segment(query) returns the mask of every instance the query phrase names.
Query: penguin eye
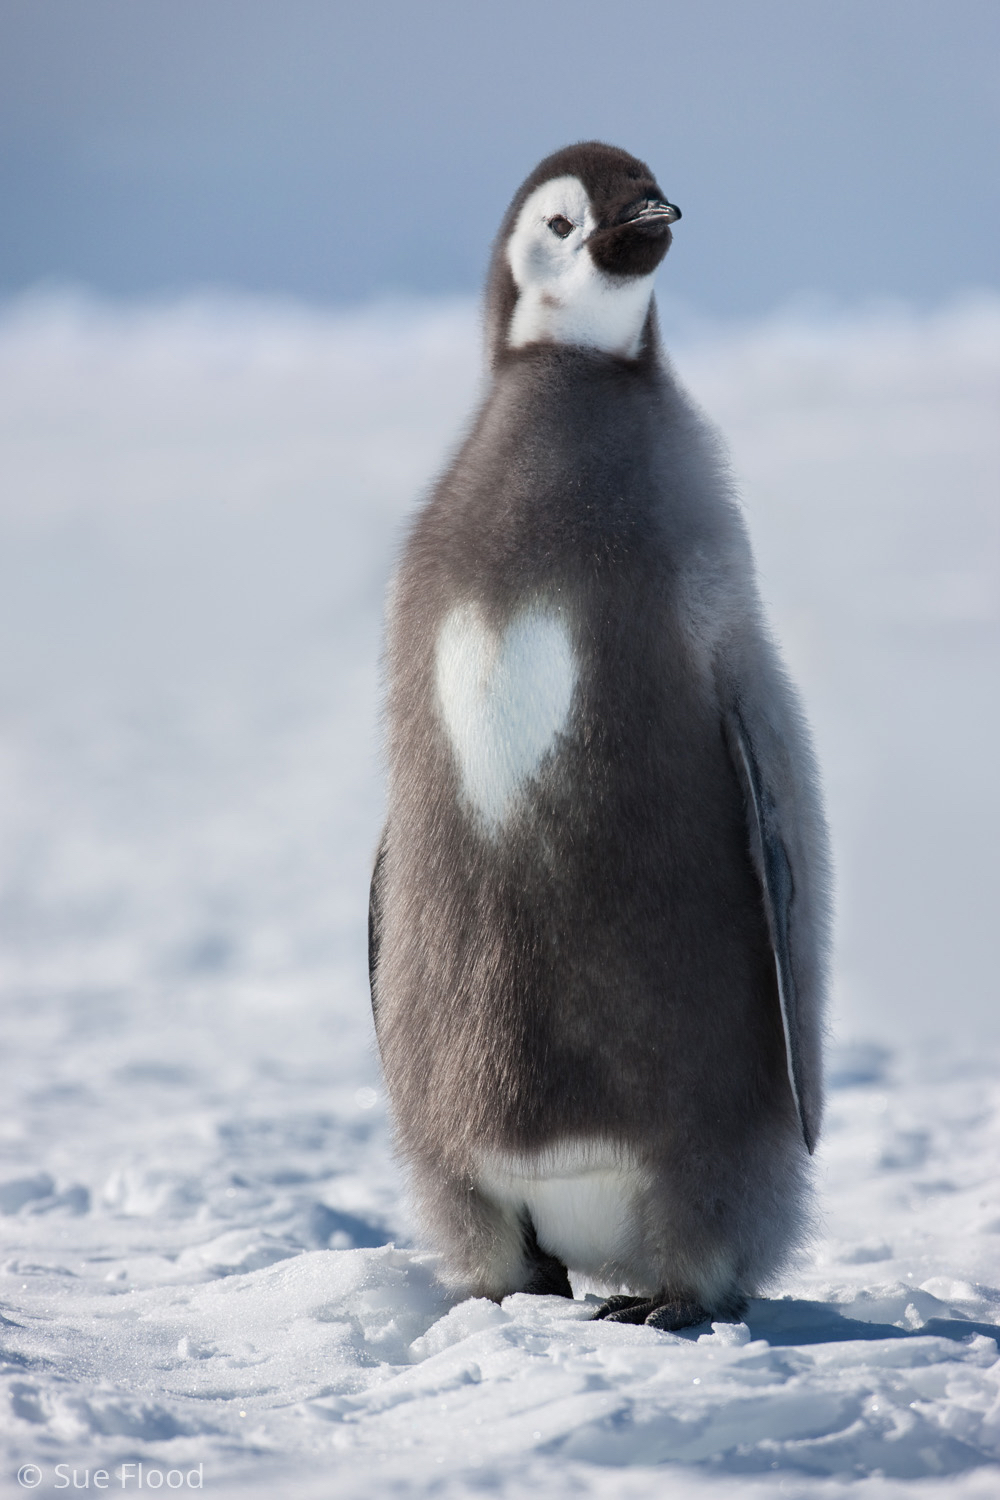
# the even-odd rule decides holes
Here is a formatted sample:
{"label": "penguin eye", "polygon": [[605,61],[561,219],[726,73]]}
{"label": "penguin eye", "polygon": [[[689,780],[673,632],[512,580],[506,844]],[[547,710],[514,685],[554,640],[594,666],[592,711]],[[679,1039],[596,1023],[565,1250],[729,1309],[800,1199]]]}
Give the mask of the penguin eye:
{"label": "penguin eye", "polygon": [[564,216],[560,215],[556,215],[548,221],[548,226],[559,238],[564,239],[572,232],[575,226]]}

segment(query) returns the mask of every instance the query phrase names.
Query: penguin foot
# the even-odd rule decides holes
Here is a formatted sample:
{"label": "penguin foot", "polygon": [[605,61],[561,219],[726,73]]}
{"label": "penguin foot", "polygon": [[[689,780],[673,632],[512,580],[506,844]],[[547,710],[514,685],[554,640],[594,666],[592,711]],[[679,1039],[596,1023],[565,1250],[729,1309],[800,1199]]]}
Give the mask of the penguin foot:
{"label": "penguin foot", "polygon": [[526,1285],[521,1289],[525,1292],[538,1295],[555,1295],[573,1299],[573,1293],[566,1266],[556,1258],[547,1256],[544,1262],[536,1263],[531,1269],[531,1273]]}
{"label": "penguin foot", "polygon": [[669,1298],[644,1298],[628,1296],[614,1296],[607,1299],[594,1314],[594,1320],[601,1319],[618,1323],[643,1324],[665,1331],[675,1331],[709,1321],[709,1313],[697,1302]]}
{"label": "penguin foot", "polygon": [[606,1299],[593,1315],[593,1320],[610,1320],[620,1322],[642,1322],[644,1317],[630,1317],[629,1312],[643,1307],[648,1311],[652,1306],[651,1299],[625,1295],[615,1295]]}
{"label": "penguin foot", "polygon": [[538,1242],[534,1224],[526,1214],[523,1221],[524,1247],[528,1262],[528,1273],[526,1283],[519,1289],[524,1292],[537,1295],[555,1295],[573,1299],[573,1293],[566,1266],[556,1257],[543,1250]]}
{"label": "penguin foot", "polygon": [[668,1301],[655,1306],[643,1321],[648,1326],[671,1332],[698,1325],[709,1321],[709,1313],[699,1304],[694,1302]]}

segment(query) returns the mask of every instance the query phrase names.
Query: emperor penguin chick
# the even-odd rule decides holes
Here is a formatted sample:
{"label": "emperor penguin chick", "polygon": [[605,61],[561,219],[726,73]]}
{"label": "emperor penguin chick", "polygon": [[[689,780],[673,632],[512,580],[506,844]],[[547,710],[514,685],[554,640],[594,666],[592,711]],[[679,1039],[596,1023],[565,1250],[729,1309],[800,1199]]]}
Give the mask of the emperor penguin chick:
{"label": "emperor penguin chick", "polygon": [[388,813],[371,888],[370,963],[377,1034],[399,1140],[425,1221],[455,1284],[495,1300],[518,1291],[571,1295],[568,1269],[618,1289],[596,1315],[671,1329],[740,1315],[748,1297],[772,1280],[807,1228],[808,1167],[821,1116],[821,1039],[827,923],[827,844],[811,750],[800,711],[762,617],[749,542],[717,439],[676,383],[661,354],[651,289],[679,215],[642,162],[611,146],[589,142],[543,160],[514,197],[496,240],[486,297],[491,383],[468,437],[414,522],[392,589],[387,629]]}

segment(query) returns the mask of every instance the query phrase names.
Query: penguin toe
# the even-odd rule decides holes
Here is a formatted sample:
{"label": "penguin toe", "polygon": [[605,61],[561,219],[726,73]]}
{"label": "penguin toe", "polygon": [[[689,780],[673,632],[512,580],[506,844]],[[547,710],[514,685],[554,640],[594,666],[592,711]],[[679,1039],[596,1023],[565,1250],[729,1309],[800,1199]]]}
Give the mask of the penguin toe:
{"label": "penguin toe", "polygon": [[606,1320],[611,1322],[637,1324],[644,1322],[656,1305],[654,1301],[648,1298],[623,1295],[609,1297],[594,1313],[594,1320]]}
{"label": "penguin toe", "polygon": [[648,1314],[642,1321],[648,1326],[664,1331],[674,1332],[709,1321],[709,1313],[699,1304],[694,1302],[666,1301],[652,1307]]}
{"label": "penguin toe", "polygon": [[707,1322],[709,1313],[696,1301],[679,1298],[647,1297],[617,1295],[608,1298],[594,1313],[594,1319],[634,1325],[643,1324],[660,1330],[673,1332]]}

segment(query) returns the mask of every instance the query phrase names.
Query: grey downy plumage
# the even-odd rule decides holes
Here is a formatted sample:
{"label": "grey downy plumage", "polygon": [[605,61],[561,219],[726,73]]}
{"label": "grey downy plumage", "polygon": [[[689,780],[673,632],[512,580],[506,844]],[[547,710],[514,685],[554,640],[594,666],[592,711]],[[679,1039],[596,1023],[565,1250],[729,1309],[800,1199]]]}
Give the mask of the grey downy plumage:
{"label": "grey downy plumage", "polygon": [[669,1328],[740,1313],[747,1297],[771,1282],[808,1229],[809,1160],[821,1119],[821,1045],[828,916],[828,856],[814,763],[799,705],[762,617],[750,548],[719,439],[676,383],[659,347],[651,283],[679,215],[641,161],[593,142],[548,157],[516,194],[496,240],[486,300],[492,381],[467,437],[412,526],[391,591],[386,636],[389,808],[372,884],[370,956],[377,1034],[399,1142],[427,1228],[455,1285],[495,1299],[515,1291],[571,1293],[567,1267],[620,1291],[597,1315]]}

